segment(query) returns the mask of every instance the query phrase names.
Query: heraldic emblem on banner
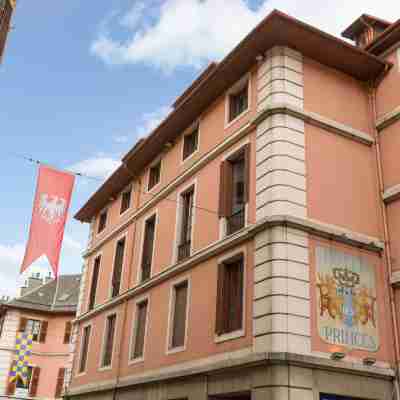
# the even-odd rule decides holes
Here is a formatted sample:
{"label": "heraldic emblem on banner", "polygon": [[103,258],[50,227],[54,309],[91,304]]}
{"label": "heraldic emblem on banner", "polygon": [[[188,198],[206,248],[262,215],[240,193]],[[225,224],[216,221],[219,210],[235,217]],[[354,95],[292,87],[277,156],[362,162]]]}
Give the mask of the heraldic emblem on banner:
{"label": "heraldic emblem on banner", "polygon": [[30,334],[22,332],[18,332],[16,339],[16,354],[14,364],[10,372],[10,382],[17,381],[19,378],[25,386],[28,382],[29,366],[30,358],[32,351],[33,336]]}
{"label": "heraldic emblem on banner", "polygon": [[372,351],[377,351],[379,347],[375,268],[360,257],[353,256],[330,248],[316,247],[317,281],[316,285],[317,297],[317,315],[319,335],[327,343]]}

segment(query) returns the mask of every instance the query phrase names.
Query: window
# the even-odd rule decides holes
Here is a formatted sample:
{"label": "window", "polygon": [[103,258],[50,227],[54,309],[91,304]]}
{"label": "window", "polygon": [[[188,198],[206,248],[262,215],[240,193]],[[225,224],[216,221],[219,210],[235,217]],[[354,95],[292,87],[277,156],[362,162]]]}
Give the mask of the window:
{"label": "window", "polygon": [[67,321],[65,324],[64,336],[63,343],[65,344],[69,344],[71,340],[72,328],[72,323],[71,321]]}
{"label": "window", "polygon": [[107,223],[107,213],[108,215],[107,209],[100,214],[98,228],[98,234],[102,232],[105,228]]}
{"label": "window", "polygon": [[248,82],[246,82],[245,86],[238,91],[229,95],[229,123],[236,118],[241,114],[248,109]]}
{"label": "window", "polygon": [[123,265],[125,246],[125,238],[118,240],[117,243],[114,262],[114,266],[112,280],[112,289],[111,294],[112,298],[118,296],[120,292],[121,280]]}
{"label": "window", "polygon": [[183,160],[184,160],[194,153],[197,150],[198,146],[198,139],[199,131],[197,127],[194,131],[189,134],[185,135],[183,140]]}
{"label": "window", "polygon": [[24,383],[19,377],[16,381],[16,388],[19,389],[29,389],[32,379],[33,366],[28,366],[27,377],[27,381]]}
{"label": "window", "polygon": [[116,314],[112,314],[107,317],[106,322],[106,326],[103,351],[102,360],[101,366],[102,368],[111,366],[113,349],[116,323]]}
{"label": "window", "polygon": [[3,332],[4,326],[6,315],[5,313],[1,315],[0,318],[0,337],[1,337]]}
{"label": "window", "polygon": [[181,228],[178,249],[178,262],[190,256],[191,246],[191,239],[193,218],[194,204],[194,186],[181,195],[181,202],[182,206],[181,213]]}
{"label": "window", "polygon": [[121,203],[120,214],[122,214],[130,208],[131,202],[131,194],[132,192],[131,187],[130,189],[123,192],[121,196]]}
{"label": "window", "polygon": [[249,166],[250,148],[247,144],[242,149],[226,160],[222,162],[220,174],[220,202],[219,211],[220,217],[226,218],[226,233],[229,235],[239,230],[245,226],[245,205],[248,201],[249,193]]}
{"label": "window", "polygon": [[144,345],[146,333],[147,318],[148,308],[148,300],[145,300],[137,304],[136,309],[136,316],[134,330],[134,340],[133,345],[131,348],[131,360],[142,359],[144,354]]}
{"label": "window", "polygon": [[31,319],[21,318],[20,320],[20,324],[19,331],[21,332],[25,332],[31,334],[32,334],[33,340],[42,343],[44,343],[46,339],[47,333],[48,322],[46,321],[35,320]]}
{"label": "window", "polygon": [[159,161],[159,162],[151,167],[149,173],[148,190],[150,190],[160,182],[161,168],[161,161]]}
{"label": "window", "polygon": [[188,280],[178,284],[173,287],[173,304],[172,327],[172,331],[170,345],[170,349],[184,347],[185,343],[187,316]]}
{"label": "window", "polygon": [[81,347],[81,352],[80,356],[79,369],[78,368],[79,373],[83,373],[85,371],[86,367],[87,359],[91,329],[91,325],[84,327],[83,331]]}
{"label": "window", "polygon": [[64,368],[59,368],[58,373],[56,386],[55,393],[55,398],[59,398],[62,397],[62,394],[64,387],[65,373],[66,369]]}
{"label": "window", "polygon": [[241,330],[243,327],[243,290],[244,268],[243,255],[227,262],[223,263],[218,266],[218,286],[217,301],[216,324],[216,333],[219,335]]}
{"label": "window", "polygon": [[96,297],[97,288],[101,262],[101,256],[97,256],[94,262],[92,277],[92,280],[90,289],[89,302],[88,311],[90,311],[94,308]]}
{"label": "window", "polygon": [[141,281],[143,282],[151,278],[151,269],[153,254],[155,231],[156,216],[154,215],[145,221],[145,228],[143,245],[142,266]]}

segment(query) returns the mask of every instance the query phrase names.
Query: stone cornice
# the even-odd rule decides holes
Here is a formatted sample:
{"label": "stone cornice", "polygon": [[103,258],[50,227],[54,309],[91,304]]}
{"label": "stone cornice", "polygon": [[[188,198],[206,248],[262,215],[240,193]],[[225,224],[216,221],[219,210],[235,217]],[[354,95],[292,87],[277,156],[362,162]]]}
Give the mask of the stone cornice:
{"label": "stone cornice", "polygon": [[382,197],[384,202],[388,204],[396,200],[400,197],[400,184],[388,188],[383,194]]}
{"label": "stone cornice", "polygon": [[392,124],[400,119],[400,106],[399,106],[392,111],[379,118],[376,123],[376,128],[377,126],[378,131],[381,131]]}
{"label": "stone cornice", "polygon": [[356,141],[367,145],[371,145],[374,143],[374,139],[366,133],[355,129],[347,125],[342,124],[338,122],[320,115],[316,113],[300,109],[289,104],[273,104],[272,106],[268,107],[260,112],[252,123],[256,124],[267,118],[271,115],[278,114],[287,114],[298,118],[309,124],[316,126]]}
{"label": "stone cornice", "polygon": [[98,306],[91,311],[81,314],[74,322],[81,322],[91,318],[107,310],[120,304],[128,299],[138,296],[147,290],[193,267],[206,260],[243,243],[251,239],[259,232],[274,226],[286,226],[295,228],[305,232],[319,237],[331,239],[338,242],[347,244],[380,253],[384,248],[384,243],[377,238],[368,236],[340,227],[328,224],[312,219],[295,217],[288,215],[278,215],[266,218],[257,223],[247,226],[235,234],[213,243],[205,248],[199,250],[186,260],[169,266],[146,282],[129,289],[122,293],[117,297],[106,302]]}

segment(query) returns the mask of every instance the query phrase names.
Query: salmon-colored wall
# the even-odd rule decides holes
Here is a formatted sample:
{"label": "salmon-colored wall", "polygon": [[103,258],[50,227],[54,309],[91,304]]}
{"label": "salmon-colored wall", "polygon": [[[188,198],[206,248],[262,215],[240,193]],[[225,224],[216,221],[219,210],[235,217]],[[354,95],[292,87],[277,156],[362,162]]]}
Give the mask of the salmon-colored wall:
{"label": "salmon-colored wall", "polygon": [[[395,185],[400,184],[400,165],[399,161],[400,147],[400,121],[397,121],[380,132],[380,138],[382,162],[383,176],[385,190]],[[399,83],[400,81],[400,75],[399,77]]]}
{"label": "salmon-colored wall", "polygon": [[380,84],[377,90],[377,110],[378,118],[383,116],[388,113],[392,111],[396,108],[400,106],[400,73],[399,58],[397,57],[396,50],[387,56],[386,60],[390,62],[395,65],[389,70],[388,73]]}
{"label": "salmon-colored wall", "polygon": [[320,64],[305,57],[304,62],[304,106],[305,110],[319,114],[324,117],[331,119],[368,134],[371,134],[371,122],[370,118],[368,94],[366,87],[360,82],[349,76],[341,72]]}
{"label": "salmon-colored wall", "polygon": [[353,231],[376,237],[381,237],[377,182],[375,167],[375,157],[373,148],[332,133],[306,123],[306,155],[307,177],[308,216],[323,222],[341,226]]}
{"label": "salmon-colored wall", "polygon": [[[123,313],[124,304],[114,309],[118,312],[117,331],[112,370],[99,371],[105,317],[114,311],[112,309],[89,320],[92,325],[92,335],[90,343],[87,370],[85,374],[76,376],[73,381],[73,386],[79,386],[97,380],[108,380],[115,376],[118,365],[117,361],[118,357],[117,352],[122,331],[124,332],[122,340],[120,372],[122,376],[128,375],[173,364],[202,358],[223,352],[232,351],[252,345],[252,309],[253,287],[253,245],[250,241],[245,247],[246,254],[245,265],[246,292],[245,297],[245,336],[218,344],[214,341],[217,286],[217,260],[225,254],[213,258],[147,291],[145,295],[149,296],[148,321],[148,330],[146,336],[144,362],[128,365],[129,349],[133,326],[133,316],[135,308],[135,297],[128,302],[126,325],[122,329]],[[184,277],[190,278],[188,330],[186,350],[175,354],[166,354],[170,292],[173,282]],[[78,363],[76,359],[75,366],[75,375]]]}
{"label": "salmon-colored wall", "polygon": [[43,398],[54,398],[56,388],[58,373],[60,368],[65,368],[69,358],[70,348],[70,344],[64,344],[65,325],[67,321],[72,321],[75,315],[49,315],[38,313],[21,312],[21,318],[44,320],[48,322],[48,326],[46,338],[44,343],[33,342],[32,351],[33,353],[30,364],[35,367],[39,367],[40,371],[37,396]]}
{"label": "salmon-colored wall", "polygon": [[[374,253],[322,239],[310,237],[310,275],[311,287],[310,285],[311,309],[312,339],[312,351],[319,352],[331,353],[335,351],[345,351],[348,357],[362,358],[367,357],[375,357],[377,361],[392,362],[394,358],[393,349],[393,340],[389,309],[390,309],[389,299],[387,295],[389,289],[387,283],[387,276],[385,272],[386,267],[384,262],[384,258]],[[317,246],[329,247],[347,254],[362,258],[362,259],[375,267],[376,275],[378,316],[379,348],[377,352],[370,352],[348,348],[340,350],[337,346],[324,342],[320,337],[318,333],[317,322],[317,315],[319,306],[316,299],[316,271],[315,250]]]}
{"label": "salmon-colored wall", "polygon": [[254,117],[256,113],[257,89],[257,71],[255,67],[249,74],[250,80],[250,97],[249,110],[231,124],[226,126],[225,121],[226,117],[225,113],[226,99],[226,94],[221,96],[211,104],[209,108],[199,117],[199,142],[198,151],[191,157],[183,162],[182,157],[183,138],[185,130],[175,142],[175,144],[170,150],[163,152],[161,160],[161,176],[160,183],[157,185],[147,195],[147,190],[149,170],[149,166],[145,168],[139,176],[138,181],[134,182],[134,193],[132,197],[133,207],[121,216],[120,213],[121,195],[108,205],[108,215],[106,228],[99,234],[97,234],[98,220],[99,219],[97,215],[95,226],[95,234],[93,244],[100,240],[116,226],[126,220],[138,207],[143,205],[154,197],[153,196],[186,170],[192,166],[194,162],[209,152],[234,132],[244,125]]}

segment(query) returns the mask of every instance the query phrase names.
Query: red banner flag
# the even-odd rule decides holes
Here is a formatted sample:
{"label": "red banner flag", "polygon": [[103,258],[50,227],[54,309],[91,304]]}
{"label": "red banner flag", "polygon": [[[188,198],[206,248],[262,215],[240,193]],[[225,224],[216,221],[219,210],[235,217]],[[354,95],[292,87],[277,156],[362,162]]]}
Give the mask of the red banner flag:
{"label": "red banner flag", "polygon": [[31,264],[43,255],[46,255],[56,278],[58,275],[58,271],[59,259],[66,221],[72,193],[75,176],[68,173],[62,172],[46,166],[40,166],[38,180],[34,202],[29,238],[21,268],[21,273],[25,271]]}

